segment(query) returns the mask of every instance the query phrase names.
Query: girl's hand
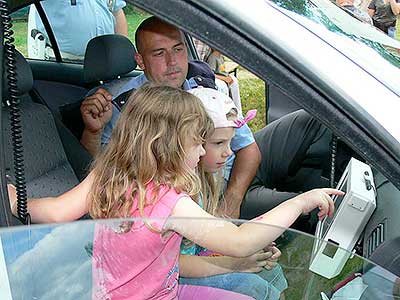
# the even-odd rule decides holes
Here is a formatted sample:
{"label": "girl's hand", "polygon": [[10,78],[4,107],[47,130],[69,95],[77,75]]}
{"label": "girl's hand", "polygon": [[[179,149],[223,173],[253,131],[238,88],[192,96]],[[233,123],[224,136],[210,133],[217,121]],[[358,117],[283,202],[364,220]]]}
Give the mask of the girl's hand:
{"label": "girl's hand", "polygon": [[296,196],[296,200],[300,205],[303,214],[306,214],[310,212],[314,209],[318,207],[319,209],[318,215],[319,219],[323,218],[327,215],[331,217],[333,216],[334,208],[334,204],[330,196],[331,195],[336,195],[341,196],[345,194],[345,193],[339,190],[330,188],[322,188],[320,189],[315,189],[304,193],[298,196]]}
{"label": "girl's hand", "polygon": [[281,255],[282,254],[280,250],[275,246],[276,244],[274,243],[272,243],[264,249],[265,251],[270,252],[272,254],[270,258],[268,258],[267,263],[265,267],[267,270],[271,270],[273,268],[277,265],[278,259]]}
{"label": "girl's hand", "polygon": [[244,258],[239,258],[231,257],[232,261],[233,267],[232,269],[238,272],[259,273],[264,268],[270,269],[276,265],[276,261],[280,254],[280,250],[278,256],[274,258],[274,254],[278,254],[275,251],[275,253],[270,250],[266,251],[262,250],[252,255]]}
{"label": "girl's hand", "polygon": [[7,186],[9,198],[11,210],[13,215],[17,216],[17,196],[16,189],[14,185],[9,183]]}

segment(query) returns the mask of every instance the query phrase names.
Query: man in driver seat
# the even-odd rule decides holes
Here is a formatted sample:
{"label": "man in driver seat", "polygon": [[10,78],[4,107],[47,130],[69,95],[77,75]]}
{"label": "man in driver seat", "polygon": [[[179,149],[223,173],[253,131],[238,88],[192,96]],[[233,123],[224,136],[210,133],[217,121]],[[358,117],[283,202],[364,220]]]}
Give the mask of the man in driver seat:
{"label": "man in driver seat", "polygon": [[[267,211],[282,202],[294,196],[297,192],[307,190],[292,184],[293,179],[307,155],[309,148],[324,136],[328,130],[303,110],[299,110],[280,119],[270,124],[255,134],[256,142],[251,131],[247,125],[235,130],[235,135],[230,146],[234,153],[228,161],[224,175],[226,186],[224,196],[229,208],[228,215],[235,218],[239,217],[241,206],[245,211],[247,206],[257,206],[257,211],[244,215],[248,217]],[[136,89],[148,81],[185,89],[196,88],[186,77],[188,70],[188,56],[183,34],[178,28],[155,17],[150,17],[141,23],[136,32],[135,36],[137,51],[135,58],[137,63],[144,73],[130,80],[113,97],[107,90],[107,86],[100,88],[93,94],[87,97],[81,105],[81,112],[85,126],[81,142],[93,156],[100,150],[101,146],[108,143],[113,128],[120,115],[120,111],[113,103],[113,99],[130,90]],[[286,187],[290,187],[289,193]],[[242,202],[246,195],[246,201]]]}

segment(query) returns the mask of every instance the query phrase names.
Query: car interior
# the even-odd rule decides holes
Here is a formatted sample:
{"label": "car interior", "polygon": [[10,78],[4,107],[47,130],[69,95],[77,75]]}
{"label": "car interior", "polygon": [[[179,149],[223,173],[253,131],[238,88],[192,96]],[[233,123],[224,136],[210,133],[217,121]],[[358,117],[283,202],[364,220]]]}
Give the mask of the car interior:
{"label": "car interior", "polygon": [[[133,59],[135,48],[129,40],[117,35],[98,36],[89,42],[83,64],[58,61],[32,60],[15,51],[15,75],[17,84],[16,91],[19,97],[20,112],[15,111],[9,102],[9,78],[7,68],[8,59],[4,60],[2,120],[2,138],[4,142],[6,173],[11,176],[11,181],[21,180],[26,182],[27,197],[38,197],[63,193],[74,186],[84,178],[90,166],[92,158],[79,142],[83,127],[79,109],[81,102],[90,90],[112,80],[122,78],[121,85],[131,77],[141,73]],[[398,231],[400,220],[397,215],[400,210],[400,192],[394,185],[373,167],[376,193],[376,208],[368,222],[355,247],[358,254],[383,264],[382,257],[376,250],[386,247],[390,253],[397,252],[398,248]],[[267,110],[266,119],[268,123],[299,108],[287,93],[272,83],[266,82],[266,98]],[[327,183],[329,184],[332,168],[330,162],[325,159],[332,157],[332,140],[328,140],[325,149],[317,149],[314,156],[300,168],[319,168]],[[334,182],[338,181],[352,156],[364,161],[344,140],[340,139],[335,142],[335,165]],[[15,148],[22,153],[18,163],[24,165],[25,178],[21,179],[20,166],[14,162],[14,156],[17,156]],[[9,120],[9,115],[20,118],[20,128],[12,130]],[[191,59],[197,58],[191,37],[186,34]],[[23,137],[22,141],[15,136],[17,130]],[[12,224],[16,225],[20,222],[13,218]],[[400,276],[400,270],[396,269],[393,272]],[[393,260],[383,262],[389,266]],[[51,31],[50,24],[44,22]]]}

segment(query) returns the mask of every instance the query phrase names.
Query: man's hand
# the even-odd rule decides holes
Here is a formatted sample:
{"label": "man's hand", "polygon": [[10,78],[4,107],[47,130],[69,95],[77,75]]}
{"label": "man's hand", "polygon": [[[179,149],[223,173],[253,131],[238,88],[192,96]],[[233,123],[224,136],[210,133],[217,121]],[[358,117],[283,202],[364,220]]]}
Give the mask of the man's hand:
{"label": "man's hand", "polygon": [[93,134],[102,133],[105,126],[111,118],[112,114],[112,96],[109,92],[102,88],[99,88],[95,93],[85,98],[81,105],[80,109],[84,124],[85,124],[85,130],[86,130]]}
{"label": "man's hand", "polygon": [[100,151],[101,139],[102,134],[105,126],[110,120],[112,116],[112,97],[110,93],[103,88],[99,88],[95,93],[85,99],[82,104],[80,108],[81,113],[85,127],[81,139],[81,143],[88,151],[93,157]]}

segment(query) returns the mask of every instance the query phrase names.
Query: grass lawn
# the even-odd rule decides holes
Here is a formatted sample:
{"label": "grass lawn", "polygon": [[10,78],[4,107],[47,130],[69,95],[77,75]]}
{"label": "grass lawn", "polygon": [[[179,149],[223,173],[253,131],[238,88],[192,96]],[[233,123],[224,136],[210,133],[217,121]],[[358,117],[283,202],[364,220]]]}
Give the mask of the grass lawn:
{"label": "grass lawn", "polygon": [[27,51],[27,22],[20,20],[22,21],[13,22],[13,25],[12,30],[14,31],[15,47],[25,56],[27,56],[28,52]]}
{"label": "grass lawn", "polygon": [[288,238],[288,242],[279,246],[282,253],[279,261],[283,269],[285,275],[288,281],[288,288],[285,292],[286,299],[307,300],[321,300],[320,292],[330,292],[336,284],[345,279],[350,277],[353,274],[360,271],[363,265],[363,259],[356,256],[348,260],[340,274],[334,278],[329,280],[319,275],[315,274],[309,270],[309,264],[311,259],[311,255],[313,247],[313,238],[308,235],[299,235],[294,231],[289,233],[287,231]]}
{"label": "grass lawn", "polygon": [[245,114],[248,110],[253,109],[257,109],[257,114],[256,118],[249,122],[249,127],[253,130],[251,131],[255,132],[266,126],[265,119],[265,114],[266,110],[265,101],[265,83],[260,79],[254,75],[243,68],[239,67],[237,75],[239,81],[242,106],[243,114]]}

